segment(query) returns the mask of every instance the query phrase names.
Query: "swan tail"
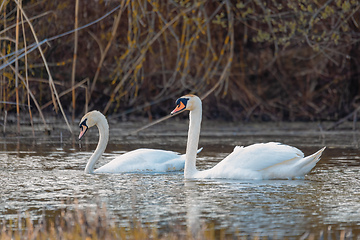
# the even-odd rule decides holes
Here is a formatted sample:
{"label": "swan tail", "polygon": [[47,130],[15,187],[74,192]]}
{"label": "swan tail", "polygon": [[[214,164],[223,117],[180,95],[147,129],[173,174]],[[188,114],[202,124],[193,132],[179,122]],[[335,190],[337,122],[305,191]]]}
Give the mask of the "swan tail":
{"label": "swan tail", "polygon": [[323,147],[323,148],[311,155],[306,157],[299,162],[296,166],[299,170],[300,175],[304,175],[311,171],[311,169],[315,167],[316,163],[319,161],[322,154],[326,147]]}
{"label": "swan tail", "polygon": [[280,163],[261,170],[263,179],[286,179],[301,178],[305,176],[316,164],[320,159],[322,153],[325,149],[325,147],[315,153],[311,155],[304,158],[299,158],[300,156],[290,159]]}

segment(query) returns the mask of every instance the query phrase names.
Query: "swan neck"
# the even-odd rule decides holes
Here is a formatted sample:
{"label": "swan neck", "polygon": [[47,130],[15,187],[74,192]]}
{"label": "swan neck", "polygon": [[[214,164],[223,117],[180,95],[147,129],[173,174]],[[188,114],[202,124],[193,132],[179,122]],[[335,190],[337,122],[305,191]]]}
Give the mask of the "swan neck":
{"label": "swan neck", "polygon": [[99,141],[95,150],[88,162],[85,169],[85,173],[93,173],[95,164],[105,151],[108,142],[109,136],[109,126],[107,121],[105,117],[102,117],[98,123],[95,125],[98,127],[99,133]]}
{"label": "swan neck", "polygon": [[187,178],[191,178],[198,172],[196,168],[196,158],[199,140],[202,116],[202,108],[200,103],[200,106],[199,106],[191,111],[190,112],[189,116],[190,120],[189,127],[187,144],[186,155],[186,161],[184,171],[184,176]]}

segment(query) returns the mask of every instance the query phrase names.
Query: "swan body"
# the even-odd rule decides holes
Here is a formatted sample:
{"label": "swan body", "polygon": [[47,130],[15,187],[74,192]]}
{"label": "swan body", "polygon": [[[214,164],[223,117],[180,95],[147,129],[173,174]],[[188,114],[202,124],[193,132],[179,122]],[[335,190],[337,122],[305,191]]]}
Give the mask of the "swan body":
{"label": "swan body", "polygon": [[239,179],[292,179],[303,178],[316,164],[320,159],[320,157],[325,147],[310,156],[304,157],[303,151],[291,146],[274,142],[254,144],[246,147],[240,146],[236,146],[232,153],[212,168],[204,171],[198,171],[196,168],[196,150],[198,146],[202,114],[202,104],[200,98],[194,95],[185,95],[176,101],[176,108],[170,113],[173,114],[187,110],[190,110],[190,119],[186,153],[186,157],[184,173],[185,178],[216,178]]}
{"label": "swan body", "polygon": [[[93,126],[97,126],[99,130],[99,141],[95,151],[90,158],[85,169],[85,173],[110,173],[133,172],[139,172],[148,171],[157,172],[178,171],[184,169],[185,156],[175,152],[162,150],[141,148],[133,151],[131,151],[117,157],[105,165],[95,170],[94,169],[95,164],[104,152],[108,143],[109,133],[109,125],[104,115],[98,111],[93,111],[84,115],[80,122],[80,127],[81,131],[79,136],[79,140],[81,139],[89,128]],[[199,149],[199,152],[203,149]]]}
{"label": "swan body", "polygon": [[154,149],[141,148],[126,153],[117,157],[110,162],[105,165],[100,167],[93,172],[96,173],[109,173],[132,172],[160,172],[179,171],[184,169],[185,155],[180,155],[176,152]]}

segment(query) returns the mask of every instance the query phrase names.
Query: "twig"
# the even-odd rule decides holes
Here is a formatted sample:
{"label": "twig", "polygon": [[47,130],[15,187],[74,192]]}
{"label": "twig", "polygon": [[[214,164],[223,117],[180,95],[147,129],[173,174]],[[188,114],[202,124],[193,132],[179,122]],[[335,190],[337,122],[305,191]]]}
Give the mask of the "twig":
{"label": "twig", "polygon": [[117,118],[119,118],[131,113],[139,110],[142,109],[149,107],[153,105],[158,104],[172,98],[177,95],[180,94],[180,91],[179,91],[161,99],[157,99],[153,101],[149,102],[146,103],[140,106],[130,109],[119,114],[112,114],[112,115],[108,117],[108,119]]}
{"label": "twig", "polygon": [[108,51],[110,51],[109,50],[116,35],[116,32],[118,28],[123,11],[124,7],[125,7],[128,5],[129,1],[127,1],[126,6],[124,6],[125,2],[125,0],[122,0],[120,7],[121,5],[121,7],[117,16],[115,20],[114,21],[113,29],[112,30],[112,34],[110,39],[104,51],[101,51],[101,58],[98,65],[90,90],[90,94],[89,92],[90,98],[95,86],[96,82],[98,78],[100,71]]}
{"label": "twig", "polygon": [[3,7],[7,1],[2,1],[0,8],[0,12],[1,11]]}
{"label": "twig", "polygon": [[[234,50],[234,28],[233,30],[234,25],[233,20],[233,16],[230,9],[230,3],[226,0],[226,4],[229,21],[228,30],[229,28],[229,34],[230,48],[229,46],[230,53],[228,59],[228,61],[221,75],[219,80],[211,89],[201,96],[202,101],[203,100],[210,94],[225,80],[226,76],[228,76],[233,58]],[[129,133],[129,135],[133,135],[147,128],[157,124],[166,120],[178,114],[173,114],[175,115],[168,115],[159,119]],[[224,45],[227,45],[226,41]]]}
{"label": "twig", "polygon": [[[20,118],[19,99],[19,88],[18,84],[19,66],[19,60],[16,56],[15,67],[15,84],[16,102],[16,108],[17,126],[17,132],[19,135],[20,131]],[[17,6],[16,20],[16,24],[15,35],[16,35],[15,40],[16,38],[15,47],[15,51],[18,51],[19,41],[19,26],[20,12],[19,10],[21,6],[22,2],[21,1],[23,0],[18,0],[20,1]]]}
{"label": "twig", "polygon": [[[39,47],[39,46],[43,44],[57,39],[68,35],[91,26],[99,22],[109,16],[114,12],[122,6],[120,5],[119,5],[101,17],[91,22],[76,29],[71,30],[61,34],[45,39],[40,42],[36,42],[28,46],[28,48],[29,48],[27,52],[28,54]],[[3,58],[7,58],[10,56],[17,54],[19,59],[20,58],[24,56],[24,54],[19,54],[25,50],[23,49],[22,49],[18,51],[20,52],[20,53],[16,52],[13,52],[1,57],[0,60]],[[0,66],[0,70],[1,70],[13,63],[16,60],[9,60],[6,62],[7,63]],[[26,21],[30,24],[28,17]],[[7,1],[2,1],[5,2]]]}
{"label": "twig", "polygon": [[130,135],[134,135],[141,131],[142,131],[150,127],[166,120],[178,114],[179,113],[175,113],[177,114],[171,115],[170,114],[161,118],[146,125],[133,131],[128,134],[130,137]]}
{"label": "twig", "polygon": [[[47,11],[49,12],[42,13],[34,17],[30,18],[28,18],[32,21],[33,20],[37,20],[35,19],[40,18],[47,15],[51,13],[53,11]],[[17,24],[14,24],[5,28],[0,31],[0,35],[5,33],[11,29],[15,27],[15,29]],[[1,2],[3,3],[7,2],[5,1]]]}
{"label": "twig", "polygon": [[89,112],[88,111],[88,109],[90,97],[89,95],[90,83],[89,79],[86,80],[87,84],[88,85],[84,86],[85,90],[85,104],[84,109],[85,107],[85,113]]}
{"label": "twig", "polygon": [[232,63],[234,52],[234,25],[233,21],[234,21],[232,13],[230,8],[230,4],[228,0],[226,2],[226,6],[229,22],[228,28],[230,40],[230,53],[227,64],[226,65],[222,73],[218,82],[207,92],[201,96],[202,101],[204,99],[218,87],[225,79],[228,75],[230,71],[230,68]]}
{"label": "twig", "polygon": [[[58,103],[64,119],[67,125],[70,132],[72,133],[72,130],[69,124],[63,109],[54,83],[53,82],[52,76],[45,57],[41,47],[39,44],[39,51],[43,60],[44,64],[49,76],[49,81],[50,89],[52,93],[52,96],[55,109],[57,107],[55,99],[56,98],[57,102]],[[23,15],[27,21],[33,34],[33,36],[36,42],[39,43],[37,36],[32,25],[29,20],[27,16],[21,7],[20,8],[20,9]],[[18,4],[19,4],[17,0],[13,0]],[[55,94],[55,98],[54,97]]]}
{"label": "twig", "polygon": [[[26,52],[27,52],[26,34],[25,29],[23,17],[23,15],[21,15],[21,20],[23,37],[24,45],[24,50],[25,54],[24,59],[25,71],[26,89],[29,89],[29,85],[28,68],[28,61]],[[27,103],[29,115],[31,127],[32,129],[32,135],[35,136],[35,132],[34,127],[32,114],[30,100],[30,96],[29,91],[26,91],[27,99]]]}
{"label": "twig", "polygon": [[[333,0],[329,0],[321,6],[312,16],[309,22],[309,26],[307,32],[308,34],[309,32],[312,28],[313,27],[313,23],[318,14],[326,8]],[[313,46],[311,45],[310,45],[311,47]]]}
{"label": "twig", "polygon": [[[75,87],[74,89],[75,81],[76,65],[77,59],[78,41],[78,30],[76,30],[74,34],[74,50],[73,57],[72,72],[71,77],[72,95],[72,122],[74,122],[76,106],[76,104]],[[76,0],[75,5],[75,19],[74,28],[77,29],[78,27],[78,18],[79,4],[79,0]]]}
{"label": "twig", "polygon": [[354,127],[355,129],[355,124],[357,120],[357,113],[360,109],[360,106],[358,107],[353,111],[333,124],[327,128],[326,129],[326,130],[330,130],[340,125],[346,121],[350,118],[353,117],[353,130],[355,130]]}
{"label": "twig", "polygon": [[28,49],[26,50],[28,51],[24,52],[24,49],[19,50],[19,52],[23,52],[22,54],[16,55],[15,55],[16,53],[14,52],[9,54],[5,56],[0,57],[0,60],[3,60],[10,56],[14,56],[13,57],[5,61],[6,63],[1,65],[0,67],[0,71],[1,70],[7,67],[16,61],[17,57],[19,59],[26,55],[24,54],[28,54],[30,53],[36,49],[38,49],[39,46],[48,41],[46,39],[36,44],[32,44],[29,46],[27,46],[32,48]]}
{"label": "twig", "polygon": [[104,110],[104,115],[108,111],[116,94],[120,89],[123,84],[132,73],[139,64],[143,61],[146,54],[148,50],[152,45],[163,33],[166,29],[177,21],[180,17],[196,8],[199,4],[194,4],[194,6],[187,9],[180,13],[176,16],[161,29],[149,42],[148,41],[142,50],[141,48],[141,54],[119,83],[117,85],[113,91],[107,104]]}
{"label": "twig", "polygon": [[[274,56],[270,62],[266,65],[265,69],[267,69],[271,66],[272,66],[275,61],[276,61],[278,57],[278,53],[279,49],[278,44],[275,33],[273,29],[272,24],[268,17],[266,16],[265,16],[265,20],[267,23],[269,29],[273,38],[274,42]],[[257,0],[256,3],[260,6],[264,13],[264,15],[268,14],[267,13],[266,9],[262,3],[261,1]]]}
{"label": "twig", "polygon": [[[64,91],[59,94],[59,97],[61,97],[69,93],[70,92],[71,92],[75,89],[79,87],[84,87],[87,91],[87,87],[82,86],[84,83],[89,81],[89,79],[87,78],[83,80],[76,84],[70,88]],[[41,108],[42,110],[47,107],[51,105],[52,103],[52,101],[50,101],[45,104],[41,106]]]}
{"label": "twig", "polygon": [[[32,93],[30,89],[26,83],[25,79],[19,74],[19,77],[20,79],[23,83],[27,89],[26,89],[28,92],[33,101],[39,112],[40,116],[43,121],[44,126],[46,130],[48,130],[50,129],[47,124],[46,122],[43,114],[39,104],[38,103],[35,97]],[[10,64],[10,68],[15,72],[15,68],[11,65]],[[7,111],[6,112],[7,114]]]}

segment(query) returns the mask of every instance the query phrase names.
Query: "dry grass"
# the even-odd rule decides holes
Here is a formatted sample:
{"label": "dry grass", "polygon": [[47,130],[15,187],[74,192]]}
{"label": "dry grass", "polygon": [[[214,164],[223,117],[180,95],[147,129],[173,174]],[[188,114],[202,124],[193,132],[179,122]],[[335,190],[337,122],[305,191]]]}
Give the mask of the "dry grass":
{"label": "dry grass", "polygon": [[[184,0],[175,1],[147,0],[95,1],[85,4],[78,1],[60,0],[38,2],[11,0],[1,2],[0,9],[2,16],[1,27],[0,111],[17,113],[21,104],[35,107],[39,115],[43,111],[60,111],[67,122],[65,113],[80,116],[89,108],[112,114],[116,113],[124,115],[135,112],[139,115],[160,117],[167,114],[172,107],[173,101],[182,94],[192,92],[207,98],[204,105],[206,117],[236,120],[336,120],[356,110],[358,106],[359,86],[360,37],[358,33],[360,26],[360,2],[351,0],[314,2],[310,0],[296,1],[209,1],[201,0],[196,2]],[[78,85],[82,80],[87,78],[88,82]],[[61,96],[58,91],[68,93]]]}
{"label": "dry grass", "polygon": [[[223,239],[245,239],[249,240],[262,239],[284,239],[274,234],[266,234],[250,233],[245,228],[243,233],[241,229],[235,233],[227,233],[226,229],[217,229],[214,224],[203,224],[196,232],[184,229],[182,226],[171,226],[164,229],[160,229],[154,224],[142,224],[137,219],[129,220],[129,225],[125,227],[116,224],[116,219],[110,217],[104,206],[99,206],[94,210],[76,208],[75,210],[63,210],[57,215],[51,219],[44,217],[35,223],[31,220],[31,216],[27,214],[26,218],[19,218],[8,221],[3,220],[0,224],[0,240],[27,239],[107,239],[126,239],[131,240],[156,239],[171,239],[175,240],[190,239],[202,239],[206,240]],[[334,230],[329,226],[327,229],[316,232],[307,232],[296,239],[337,239],[341,240],[350,239],[360,239],[360,233],[357,231],[353,232],[350,230]]]}

